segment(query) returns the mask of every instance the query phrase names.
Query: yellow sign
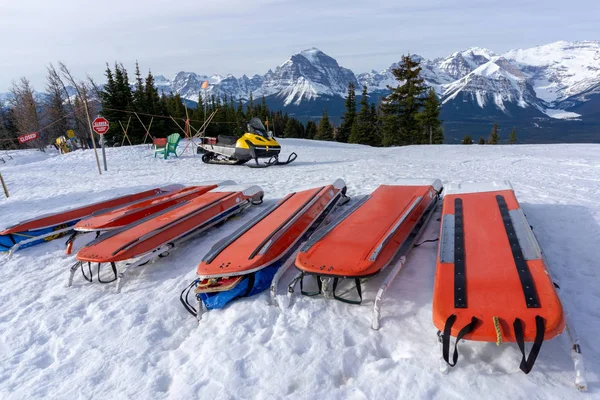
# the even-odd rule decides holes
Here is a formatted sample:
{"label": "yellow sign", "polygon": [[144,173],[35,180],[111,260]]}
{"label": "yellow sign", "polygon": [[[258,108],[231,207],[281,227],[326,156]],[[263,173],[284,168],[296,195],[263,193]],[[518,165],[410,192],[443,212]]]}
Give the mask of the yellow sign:
{"label": "yellow sign", "polygon": [[75,134],[73,130],[71,129],[67,131],[67,136],[70,138],[74,138]]}

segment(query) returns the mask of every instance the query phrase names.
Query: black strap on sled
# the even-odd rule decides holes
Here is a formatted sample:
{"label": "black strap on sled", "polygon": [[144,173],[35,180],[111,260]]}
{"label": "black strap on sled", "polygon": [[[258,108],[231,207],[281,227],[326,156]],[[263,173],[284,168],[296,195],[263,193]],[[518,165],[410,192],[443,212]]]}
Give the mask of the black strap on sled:
{"label": "black strap on sled", "polygon": [[453,367],[456,365],[458,358],[458,352],[457,347],[460,340],[467,334],[474,330],[479,321],[476,317],[472,317],[471,322],[463,327],[459,332],[456,337],[453,356],[452,357],[452,364],[449,360],[450,340],[451,333],[451,329],[456,320],[457,316],[453,313],[447,320],[445,324],[443,333],[442,342],[443,347],[442,351],[444,359],[449,366]]}
{"label": "black strap on sled", "polygon": [[508,207],[504,198],[502,195],[497,195],[496,197],[512,253],[524,294],[526,304],[527,308],[540,308],[540,303],[534,281],[525,259],[509,213]]}
{"label": "black strap on sled", "polygon": [[518,318],[515,319],[513,326],[517,343],[522,354],[522,359],[520,365],[520,369],[527,375],[533,367],[542,345],[544,339],[545,329],[545,324],[543,318],[539,315],[535,317],[536,323],[536,334],[534,342],[529,354],[526,358],[525,351],[523,325],[522,321]]}
{"label": "black strap on sled", "polygon": [[455,211],[454,246],[454,308],[467,308],[466,276],[465,273],[465,258],[464,233],[463,210],[463,204],[462,199],[456,198],[454,203]]}
{"label": "black strap on sled", "polygon": [[355,278],[355,283],[359,299],[360,300],[348,300],[336,295],[336,290],[338,283],[339,277],[338,279],[337,277],[333,279],[333,295],[334,299],[338,300],[345,303],[351,304],[355,304],[357,305],[362,303],[362,292],[360,278]]}
{"label": "black strap on sled", "polygon": [[247,278],[248,282],[248,286],[247,289],[237,298],[247,297],[253,289],[255,281],[255,273],[250,273]]}
{"label": "black strap on sled", "polygon": [[[117,271],[116,264],[113,262],[110,263],[114,277],[109,280],[102,280],[100,277],[100,271],[102,263],[98,263],[97,268],[97,279],[99,283],[106,284],[111,283],[117,280]],[[82,274],[85,280],[89,282],[93,282],[93,275],[91,265],[91,261],[86,264],[88,265],[89,277],[87,276],[83,267],[84,263],[82,262],[80,265]]]}
{"label": "black strap on sled", "polygon": [[317,291],[309,292],[303,290],[303,282],[305,276],[306,276],[303,272],[302,274],[299,280],[300,280],[300,290],[302,295],[310,296],[314,296],[319,295],[322,291],[322,283],[320,279],[320,276],[316,275],[311,275],[316,278],[317,282],[318,289]]}
{"label": "black strap on sled", "polygon": [[197,316],[197,311],[193,305],[189,303],[188,299],[189,293],[195,285],[196,284],[198,280],[194,280],[184,289],[183,290],[180,295],[180,301],[184,307],[189,313],[195,317]]}

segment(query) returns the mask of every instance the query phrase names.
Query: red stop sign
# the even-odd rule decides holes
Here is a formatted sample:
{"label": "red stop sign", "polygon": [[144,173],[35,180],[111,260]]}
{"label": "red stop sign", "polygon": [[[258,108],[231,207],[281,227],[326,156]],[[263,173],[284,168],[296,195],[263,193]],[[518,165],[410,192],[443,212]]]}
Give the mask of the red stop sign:
{"label": "red stop sign", "polygon": [[92,125],[93,131],[100,135],[104,134],[108,131],[109,127],[109,122],[103,117],[98,117],[93,121]]}

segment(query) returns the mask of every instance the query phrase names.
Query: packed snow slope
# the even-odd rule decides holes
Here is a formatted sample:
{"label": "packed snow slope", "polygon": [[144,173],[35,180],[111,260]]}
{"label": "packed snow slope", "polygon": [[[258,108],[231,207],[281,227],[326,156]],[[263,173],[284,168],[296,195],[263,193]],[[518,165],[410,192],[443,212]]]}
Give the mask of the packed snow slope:
{"label": "packed snow slope", "polygon": [[[131,271],[121,293],[116,295],[114,285],[89,284],[77,274],[72,288],[64,288],[74,256],[65,256],[63,239],[19,251],[11,259],[0,254],[0,399],[60,398],[139,399],[285,399],[404,399],[457,398],[532,399],[599,398],[600,355],[596,339],[600,330],[600,294],[598,261],[600,237],[600,145],[421,146],[384,149],[300,140],[282,140],[283,153],[298,152],[298,160],[291,165],[258,170],[240,166],[205,165],[190,153],[177,159],[155,159],[147,146],[107,149],[109,171],[99,177],[92,151],[78,151],[67,155],[45,154],[35,151],[12,152],[13,159],[0,166],[12,197],[0,200],[0,228],[37,215],[170,183],[192,184],[206,180],[231,180],[262,185],[267,201],[238,218],[210,231],[158,261]],[[445,376],[439,373],[439,348],[431,315],[432,293],[437,242],[416,247],[384,298],[380,331],[369,328],[373,300],[383,276],[366,282],[363,305],[358,306],[325,299],[295,296],[290,307],[282,311],[268,304],[267,293],[237,301],[222,310],[210,311],[198,325],[179,303],[179,293],[194,278],[197,265],[211,245],[296,187],[340,177],[347,181],[349,196],[369,193],[380,184],[406,177],[439,177],[444,183],[509,179],[545,251],[554,278],[559,282],[565,307],[582,340],[589,381],[589,394],[579,394],[574,388],[574,375],[566,338],[559,337],[544,343],[533,372],[526,376],[519,370],[520,354],[515,344],[462,342],[459,364]],[[439,228],[436,215],[421,239],[435,239]],[[278,291],[283,296],[294,271],[288,270]],[[81,238],[74,251],[87,241]]]}

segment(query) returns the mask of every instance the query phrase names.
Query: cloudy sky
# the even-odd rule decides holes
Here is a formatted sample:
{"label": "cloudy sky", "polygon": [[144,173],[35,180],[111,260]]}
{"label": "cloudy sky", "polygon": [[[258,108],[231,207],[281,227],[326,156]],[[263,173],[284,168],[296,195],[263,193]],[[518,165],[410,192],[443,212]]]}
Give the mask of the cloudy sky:
{"label": "cloudy sky", "polygon": [[502,1],[482,0],[369,0],[95,0],[0,0],[0,92],[7,90],[13,80],[26,75],[37,90],[43,90],[47,64],[62,60],[81,78],[88,74],[99,81],[103,80],[104,63],[119,60],[130,70],[138,59],[143,72],[151,71],[170,77],[182,70],[206,74],[262,74],[287,60],[290,55],[314,46],[337,59],[340,64],[357,72],[385,68],[409,51],[432,59],[473,46],[485,47],[499,53],[515,48],[524,48],[560,40],[600,40],[600,1],[596,0],[506,0]]}

